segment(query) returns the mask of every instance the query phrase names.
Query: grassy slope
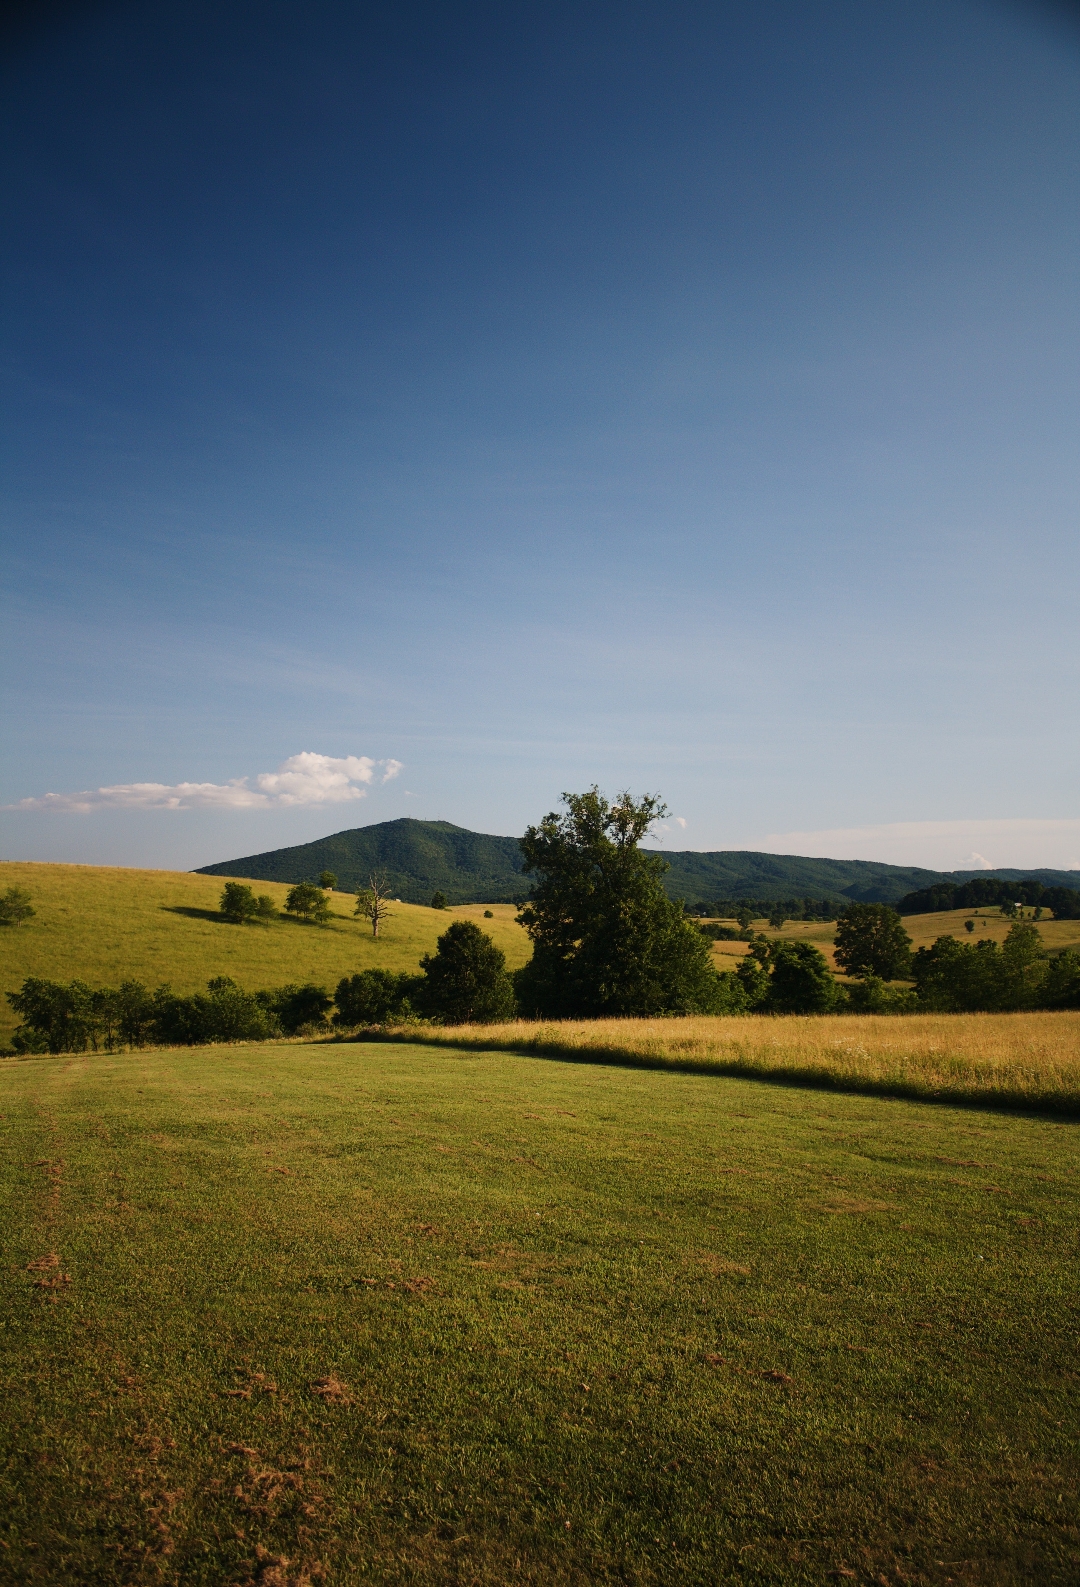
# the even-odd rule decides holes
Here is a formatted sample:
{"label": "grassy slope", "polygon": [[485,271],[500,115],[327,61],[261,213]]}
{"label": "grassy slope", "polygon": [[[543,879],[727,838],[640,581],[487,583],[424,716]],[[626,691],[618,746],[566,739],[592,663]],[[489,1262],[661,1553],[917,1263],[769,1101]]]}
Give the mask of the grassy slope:
{"label": "grassy slope", "polygon": [[[526,961],[530,947],[512,905],[492,905],[493,920],[483,919],[483,906],[462,906],[442,912],[416,905],[397,905],[376,942],[367,924],[354,918],[355,897],[332,894],[333,922],[321,929],[283,917],[269,925],[231,926],[217,915],[223,880],[195,874],[67,865],[0,862],[0,890],[19,885],[31,893],[36,916],[21,927],[0,929],[0,993],[17,988],[28,974],[64,980],[80,977],[93,985],[114,984],[132,976],[152,986],[168,980],[179,992],[201,989],[214,974],[228,974],[249,990],[312,979],[332,989],[341,976],[373,965],[412,972],[454,918],[475,918],[505,952],[511,969]],[[0,999],[0,1046],[8,1041],[17,1021],[5,999]],[[287,886],[257,881],[255,891],[268,893],[283,907]]]}
{"label": "grassy slope", "polygon": [[3,1271],[0,1337],[0,1581],[30,1587],[68,1583],[303,1584],[324,1566],[332,1583],[825,1583],[1074,1583],[1080,1571],[1076,1254],[1080,1141],[1075,1125],[690,1076],[357,1044],[12,1061],[0,1068]]}

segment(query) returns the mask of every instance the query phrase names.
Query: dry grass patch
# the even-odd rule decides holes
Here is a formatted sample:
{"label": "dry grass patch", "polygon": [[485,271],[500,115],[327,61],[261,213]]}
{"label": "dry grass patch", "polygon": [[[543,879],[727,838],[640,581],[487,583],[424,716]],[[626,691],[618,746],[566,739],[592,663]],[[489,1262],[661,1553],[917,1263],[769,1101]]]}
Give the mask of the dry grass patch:
{"label": "dry grass patch", "polygon": [[902,1096],[1080,1111],[1080,1011],[1000,1014],[800,1017],[735,1016],[547,1022],[516,1021],[496,1026],[431,1029],[420,1038],[427,1043],[475,1049],[501,1048],[551,1057],[780,1079]]}

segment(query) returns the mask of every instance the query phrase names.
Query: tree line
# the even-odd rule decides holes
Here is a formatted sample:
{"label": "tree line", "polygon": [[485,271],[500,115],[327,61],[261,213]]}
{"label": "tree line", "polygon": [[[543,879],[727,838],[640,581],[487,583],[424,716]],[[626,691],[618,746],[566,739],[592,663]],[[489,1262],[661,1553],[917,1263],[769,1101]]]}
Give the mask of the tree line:
{"label": "tree line", "polygon": [[210,979],[204,992],[181,995],[165,984],[152,991],[136,979],[115,987],[93,988],[79,979],[64,983],[31,976],[7,998],[21,1019],[12,1047],[15,1053],[113,1051],[125,1047],[200,1045],[218,1042],[253,1041],[414,1019],[451,1023],[488,1022],[514,1017],[515,995],[503,953],[473,921],[455,921],[440,938],[434,954],[423,956],[419,975],[372,969],[341,979],[334,994],[314,983],[248,992],[226,975]]}
{"label": "tree line", "polygon": [[720,920],[737,920],[745,930],[753,920],[765,919],[778,930],[786,921],[815,921],[827,922],[835,920],[850,901],[845,899],[816,898],[759,899],[742,897],[700,901],[688,908],[688,913]]}
{"label": "tree line", "polygon": [[976,877],[964,883],[941,882],[905,895],[895,906],[899,914],[908,915],[997,906],[1022,905],[1045,911],[1050,909],[1056,919],[1080,919],[1080,891],[1060,886],[1047,886],[1033,878],[1017,881],[1007,881],[997,877]]}

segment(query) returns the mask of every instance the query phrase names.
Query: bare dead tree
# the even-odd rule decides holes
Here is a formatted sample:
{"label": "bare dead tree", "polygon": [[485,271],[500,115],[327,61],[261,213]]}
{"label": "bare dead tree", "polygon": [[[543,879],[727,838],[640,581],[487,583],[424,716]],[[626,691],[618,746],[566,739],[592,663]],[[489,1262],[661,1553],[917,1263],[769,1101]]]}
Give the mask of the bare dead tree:
{"label": "bare dead tree", "polygon": [[392,914],[389,905],[389,884],[385,873],[375,872],[370,875],[368,887],[358,894],[355,914],[371,921],[373,937],[378,938],[380,924]]}

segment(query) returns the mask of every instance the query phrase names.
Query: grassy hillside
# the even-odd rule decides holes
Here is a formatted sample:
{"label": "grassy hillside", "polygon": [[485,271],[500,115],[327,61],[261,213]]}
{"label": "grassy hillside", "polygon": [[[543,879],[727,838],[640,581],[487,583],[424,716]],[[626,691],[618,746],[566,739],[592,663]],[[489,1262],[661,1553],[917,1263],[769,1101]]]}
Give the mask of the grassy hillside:
{"label": "grassy hillside", "polygon": [[1080,1565],[1075,1233],[1080,1212],[1078,1128],[1029,1118],[687,1075],[360,1044],[22,1060],[1,1066],[0,1140],[0,1583],[30,1587],[117,1583],[194,1587],[370,1582],[421,1587],[613,1583],[792,1587],[827,1582],[1073,1586]]}
{"label": "grassy hillside", "polygon": [[[462,906],[445,912],[410,904],[397,905],[376,942],[367,924],[353,918],[354,896],[331,894],[332,922],[325,928],[308,926],[283,916],[268,925],[233,926],[217,915],[222,880],[198,874],[19,862],[0,862],[0,889],[20,885],[31,894],[36,917],[20,927],[0,928],[0,993],[17,988],[28,974],[63,980],[79,977],[92,985],[115,984],[131,976],[152,986],[169,981],[177,991],[201,990],[212,975],[227,974],[248,990],[311,979],[332,989],[341,976],[372,966],[415,971],[422,954],[433,950],[437,938],[455,918],[475,918],[505,952],[511,969],[528,959],[529,943],[510,905],[493,905],[493,920],[483,919],[483,906]],[[0,1047],[8,1042],[17,1022],[5,998],[0,1000]],[[256,885],[283,906],[288,887],[260,882]]]}

